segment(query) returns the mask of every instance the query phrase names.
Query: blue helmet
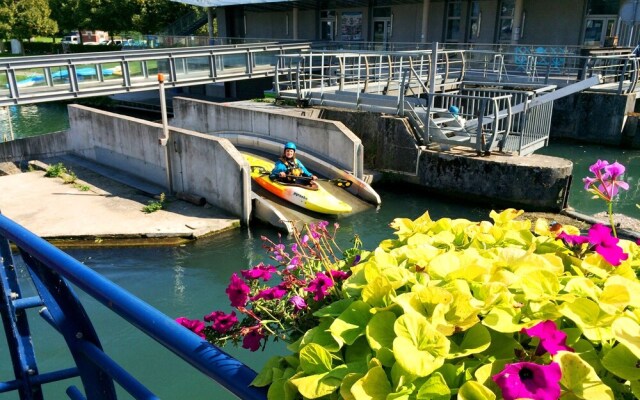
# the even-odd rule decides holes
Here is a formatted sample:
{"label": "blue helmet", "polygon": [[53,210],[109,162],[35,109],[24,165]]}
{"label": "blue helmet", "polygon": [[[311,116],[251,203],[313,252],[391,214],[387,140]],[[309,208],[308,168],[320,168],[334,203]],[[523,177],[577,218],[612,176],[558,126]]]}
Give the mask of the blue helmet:
{"label": "blue helmet", "polygon": [[287,142],[284,147],[285,150],[290,149],[291,149],[295,151],[297,150],[296,147],[295,143],[291,142]]}
{"label": "blue helmet", "polygon": [[447,110],[455,116],[457,116],[459,113],[459,108],[457,106],[453,105],[451,105]]}

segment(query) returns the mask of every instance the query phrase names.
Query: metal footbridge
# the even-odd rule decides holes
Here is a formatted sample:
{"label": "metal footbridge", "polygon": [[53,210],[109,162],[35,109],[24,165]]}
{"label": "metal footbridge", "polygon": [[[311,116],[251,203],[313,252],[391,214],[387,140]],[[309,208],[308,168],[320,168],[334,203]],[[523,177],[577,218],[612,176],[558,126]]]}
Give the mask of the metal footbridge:
{"label": "metal footbridge", "polygon": [[[525,66],[509,65],[510,55],[492,51],[470,50],[446,50],[435,43],[428,50],[378,51],[317,50],[318,44],[306,42],[282,44],[268,43],[62,55],[8,59],[0,64],[0,105],[23,104],[153,90],[158,88],[158,74],[163,74],[168,88],[273,76],[273,94],[280,99],[289,99],[301,105],[318,105],[394,114],[407,118],[411,124],[417,145],[426,148],[447,149],[451,146],[466,146],[481,155],[496,151],[530,154],[548,143],[554,99],[587,89],[606,91],[619,94],[635,92],[640,74],[638,58],[624,54],[583,57],[563,55],[563,63],[544,63],[543,55],[530,56]],[[452,105],[459,109],[457,113],[450,112]]]}

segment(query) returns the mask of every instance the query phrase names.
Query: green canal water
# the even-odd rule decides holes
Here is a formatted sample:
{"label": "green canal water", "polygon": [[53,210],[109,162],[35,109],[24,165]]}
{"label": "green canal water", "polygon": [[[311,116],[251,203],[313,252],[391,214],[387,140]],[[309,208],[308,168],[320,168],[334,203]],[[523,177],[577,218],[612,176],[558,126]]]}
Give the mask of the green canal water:
{"label": "green canal water", "polygon": [[[229,311],[228,300],[224,291],[232,273],[267,260],[260,241],[261,234],[277,240],[277,232],[265,226],[253,226],[178,247],[72,250],[67,251],[86,265],[171,317],[183,316],[196,318],[218,309]],[[141,334],[92,300],[78,291],[107,352],[162,399],[233,399],[231,395],[147,337]],[[441,199],[412,189],[376,187],[382,199],[382,205],[357,215],[331,220],[341,224],[339,239],[345,244],[357,233],[367,249],[374,249],[381,240],[394,236],[388,224],[396,217],[416,218],[428,210],[433,219],[444,217],[461,217],[474,220],[487,219],[490,210],[471,203]],[[594,146],[553,143],[540,153],[572,159],[574,163],[574,181],[569,202],[577,210],[586,214],[593,214],[604,210],[602,203],[591,199],[582,187],[581,178],[588,175],[588,167],[599,158],[612,162],[617,160],[627,166],[625,178],[630,183],[630,190],[622,194],[615,205],[615,211],[637,217],[640,212],[634,205],[640,201],[640,152]],[[54,332],[32,312],[30,316],[40,371],[45,372],[73,366],[64,344]],[[282,343],[268,345],[266,352],[251,353],[242,349],[229,348],[225,350],[257,370],[272,355],[286,352]],[[80,384],[75,380],[45,386],[45,397],[50,400],[67,398],[63,390],[70,384]],[[0,380],[10,379],[12,375],[6,344],[0,339]],[[48,132],[67,128],[64,121],[52,126],[46,118]],[[15,393],[0,394],[0,400],[19,398]],[[14,124],[14,129],[22,129],[18,119]]]}

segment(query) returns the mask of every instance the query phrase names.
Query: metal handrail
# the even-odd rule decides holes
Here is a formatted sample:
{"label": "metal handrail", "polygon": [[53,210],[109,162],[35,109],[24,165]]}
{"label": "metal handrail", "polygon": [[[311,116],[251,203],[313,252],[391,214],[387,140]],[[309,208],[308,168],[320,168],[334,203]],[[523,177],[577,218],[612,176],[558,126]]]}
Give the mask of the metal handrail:
{"label": "metal handrail", "polygon": [[[211,378],[242,399],[266,399],[266,389],[249,386],[256,375],[255,371],[177,323],[172,319],[26,229],[8,218],[0,214],[0,248],[2,259],[12,259],[8,244],[9,240],[17,246],[26,262],[30,273],[37,278],[39,292],[45,308],[40,314],[46,321],[56,325],[50,313],[64,311],[66,307],[78,307],[79,301],[70,289],[66,295],[73,304],[60,303],[52,305],[51,292],[57,299],[65,289],[68,281],[153,339],[205,375]],[[103,352],[98,343],[93,343],[83,337],[91,335],[72,332],[72,337],[65,337],[72,353],[76,352],[91,360],[95,367],[115,380],[123,383],[123,387],[138,393],[137,399],[148,399],[153,398],[146,389],[135,381]],[[15,310],[16,295],[19,291],[4,287],[0,304]],[[30,376],[23,378],[33,382],[40,382],[36,367]],[[19,381],[4,382],[4,387],[20,387]],[[81,377],[87,373],[82,367],[77,370]],[[50,280],[64,286],[50,287]],[[58,326],[59,331],[65,335],[64,326]],[[69,376],[60,372],[59,380]],[[10,343],[9,336],[15,332],[5,332]],[[88,382],[83,379],[86,391]],[[5,282],[0,280],[0,286],[4,286]],[[9,267],[5,263],[3,272]],[[41,293],[46,289],[50,293]]]}

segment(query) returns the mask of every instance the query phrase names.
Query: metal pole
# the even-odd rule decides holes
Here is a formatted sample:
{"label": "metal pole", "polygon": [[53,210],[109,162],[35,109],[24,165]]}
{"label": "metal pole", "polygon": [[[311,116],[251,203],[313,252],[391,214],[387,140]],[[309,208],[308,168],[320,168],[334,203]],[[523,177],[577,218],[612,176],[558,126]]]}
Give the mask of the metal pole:
{"label": "metal pole", "polygon": [[10,107],[8,106],[6,107],[8,118],[7,117],[9,132],[11,141],[15,140],[14,134],[12,126],[11,115]]}
{"label": "metal pole", "polygon": [[171,176],[170,165],[169,149],[167,145],[169,137],[169,132],[167,114],[165,95],[164,84],[164,75],[161,73],[158,74],[159,91],[163,133],[162,137],[159,140],[159,144],[164,147],[165,151],[166,180],[169,193],[170,195],[173,191],[172,182]]}

